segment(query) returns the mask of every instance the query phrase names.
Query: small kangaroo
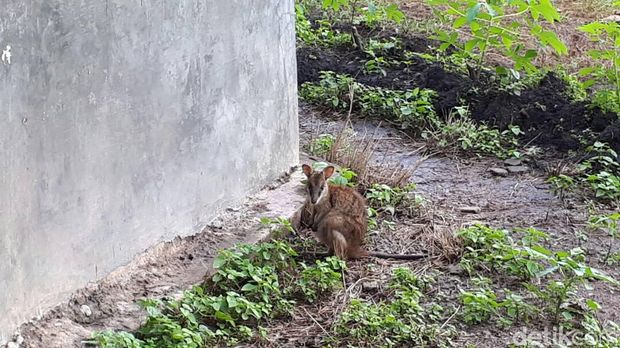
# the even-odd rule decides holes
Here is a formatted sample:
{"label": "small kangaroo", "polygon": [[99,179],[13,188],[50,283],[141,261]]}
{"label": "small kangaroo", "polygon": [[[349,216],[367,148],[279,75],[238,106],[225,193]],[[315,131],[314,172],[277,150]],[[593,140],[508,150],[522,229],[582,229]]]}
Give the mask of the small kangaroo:
{"label": "small kangaroo", "polygon": [[312,229],[320,242],[327,246],[330,255],[335,255],[344,260],[372,256],[382,258],[389,258],[411,260],[423,258],[428,255],[415,254],[399,255],[374,252],[368,252],[362,249],[362,244],[367,231],[367,212],[365,199],[356,191],[349,187],[330,184],[326,181],[333,175],[334,166],[328,166],[322,171],[314,171],[309,165],[303,164],[302,169],[308,179],[306,188],[308,195],[305,202],[293,219],[293,225],[298,230],[303,225]]}

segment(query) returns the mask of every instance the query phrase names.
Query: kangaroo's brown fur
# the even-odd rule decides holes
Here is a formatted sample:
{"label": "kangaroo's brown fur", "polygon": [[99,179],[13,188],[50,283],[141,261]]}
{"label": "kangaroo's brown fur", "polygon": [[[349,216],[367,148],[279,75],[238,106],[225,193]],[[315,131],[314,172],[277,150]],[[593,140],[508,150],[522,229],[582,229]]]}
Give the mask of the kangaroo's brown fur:
{"label": "kangaroo's brown fur", "polygon": [[373,256],[385,258],[414,259],[425,257],[427,255],[396,255],[377,253],[369,253],[361,248],[367,231],[367,223],[368,219],[365,198],[356,191],[349,187],[328,184],[327,180],[331,177],[334,171],[334,166],[328,166],[322,171],[314,171],[309,165],[303,165],[303,170],[308,179],[307,188],[307,198],[302,208],[298,211],[293,219],[293,225],[297,230],[303,225],[312,229],[320,242],[327,246],[330,254],[334,254],[343,260],[368,256]]}

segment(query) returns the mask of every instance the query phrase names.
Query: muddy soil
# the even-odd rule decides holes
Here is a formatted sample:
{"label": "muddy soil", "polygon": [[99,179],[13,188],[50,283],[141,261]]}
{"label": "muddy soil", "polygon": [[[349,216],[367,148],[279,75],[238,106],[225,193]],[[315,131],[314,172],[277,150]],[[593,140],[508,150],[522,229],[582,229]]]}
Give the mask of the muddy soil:
{"label": "muddy soil", "polygon": [[[490,73],[483,74],[478,80],[453,72],[438,62],[430,62],[418,57],[411,58],[407,64],[403,63],[405,51],[424,53],[437,44],[422,37],[409,36],[405,37],[394,35],[402,40],[404,49],[392,50],[386,54],[386,58],[399,61],[384,68],[385,73],[364,73],[364,64],[369,58],[367,54],[353,48],[344,46],[333,48],[302,46],[297,49],[298,69],[298,83],[319,81],[319,72],[327,70],[356,77],[357,81],[365,85],[404,90],[417,87],[435,90],[439,94],[434,103],[435,109],[446,115],[456,106],[462,106],[465,99],[470,107],[472,118],[505,129],[509,124],[518,125],[524,132],[523,142],[554,148],[563,152],[581,148],[580,137],[588,141],[602,139],[610,144],[616,151],[620,151],[620,121],[615,114],[606,113],[583,102],[574,102],[567,96],[565,83],[553,74],[547,75],[538,85],[515,94],[498,88],[498,84]],[[375,37],[391,36],[385,34],[373,33]]]}

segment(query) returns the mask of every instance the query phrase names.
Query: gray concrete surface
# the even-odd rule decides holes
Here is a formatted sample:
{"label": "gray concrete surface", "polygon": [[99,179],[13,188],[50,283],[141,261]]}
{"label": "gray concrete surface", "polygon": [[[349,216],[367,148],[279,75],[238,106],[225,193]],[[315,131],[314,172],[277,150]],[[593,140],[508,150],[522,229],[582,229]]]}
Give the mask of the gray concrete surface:
{"label": "gray concrete surface", "polygon": [[220,208],[235,202],[275,177],[298,160],[298,143],[293,0],[35,0],[29,1],[5,0],[0,8],[0,51],[5,51],[0,62],[0,309],[0,341],[22,322],[66,298],[70,292],[102,277],[157,242],[200,231]]}

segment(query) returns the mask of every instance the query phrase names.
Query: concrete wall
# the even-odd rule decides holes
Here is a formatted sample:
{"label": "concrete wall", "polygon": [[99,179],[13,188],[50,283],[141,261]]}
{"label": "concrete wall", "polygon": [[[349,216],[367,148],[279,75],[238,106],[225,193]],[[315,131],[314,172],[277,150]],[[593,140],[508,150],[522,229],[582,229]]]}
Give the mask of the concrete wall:
{"label": "concrete wall", "polygon": [[219,209],[267,183],[298,160],[298,148],[293,0],[3,0],[0,6],[0,49],[10,45],[10,65],[6,54],[0,68],[0,335],[10,334],[21,321],[66,298],[71,291],[101,277],[156,242],[200,231]]}

